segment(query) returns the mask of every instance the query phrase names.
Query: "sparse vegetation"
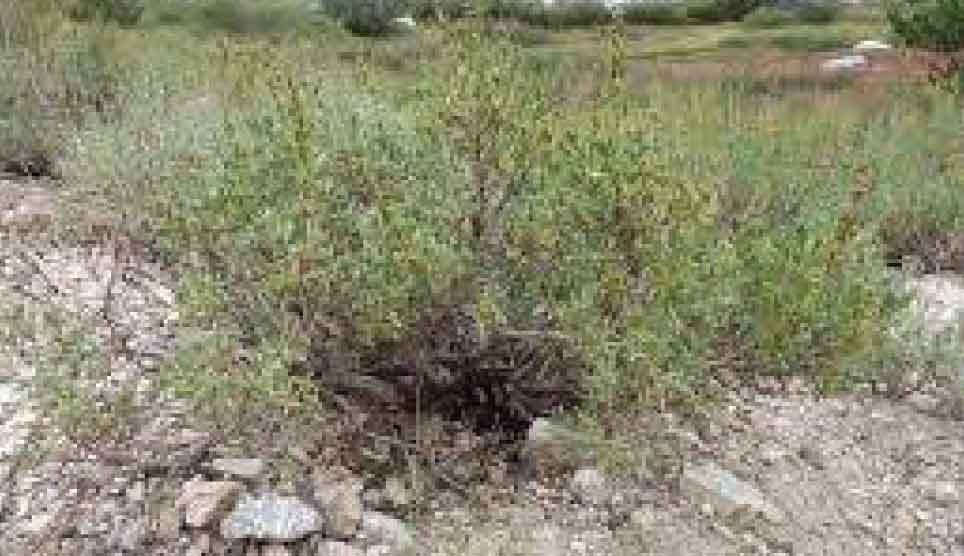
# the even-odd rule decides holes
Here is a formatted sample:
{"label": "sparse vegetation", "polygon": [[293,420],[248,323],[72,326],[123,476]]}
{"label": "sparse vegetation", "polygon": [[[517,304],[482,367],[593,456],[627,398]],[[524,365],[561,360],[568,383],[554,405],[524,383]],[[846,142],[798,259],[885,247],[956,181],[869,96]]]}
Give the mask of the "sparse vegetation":
{"label": "sparse vegetation", "polygon": [[[613,416],[652,406],[692,407],[713,401],[716,375],[804,375],[830,393],[876,376],[892,341],[888,331],[907,303],[891,291],[881,271],[890,258],[928,254],[927,239],[964,235],[959,99],[913,84],[876,91],[872,107],[842,93],[801,85],[792,93],[776,78],[652,82],[633,90],[631,47],[621,27],[608,27],[591,71],[564,57],[539,57],[523,42],[471,18],[418,30],[418,41],[437,46],[410,57],[382,55],[396,47],[346,36],[320,18],[310,34],[287,33],[292,12],[217,1],[183,14],[161,7],[149,8],[132,28],[74,21],[54,5],[21,0],[0,7],[3,41],[0,117],[0,157],[46,159],[68,189],[106,202],[122,215],[123,231],[149,239],[180,272],[179,303],[186,341],[162,374],[164,383],[239,434],[261,413],[308,420],[325,397],[311,366],[320,355],[356,371],[361,361],[374,368],[387,345],[408,347],[401,357],[421,378],[440,361],[443,339],[422,329],[427,315],[467,314],[476,338],[473,351],[501,333],[557,334],[568,339],[587,368],[577,391],[590,428]],[[358,35],[381,35],[400,10],[398,2],[327,2],[332,16]],[[596,7],[581,4],[525,20],[549,28],[611,23]],[[740,1],[690,6],[687,16],[707,23],[739,20],[758,4]],[[89,400],[65,402],[69,389],[50,386],[56,408],[69,421]],[[631,11],[625,17],[648,23],[675,22],[679,12]],[[749,23],[772,25],[772,12],[756,11]],[[772,40],[812,43],[809,35],[780,34]],[[959,252],[931,264],[961,260]]]}

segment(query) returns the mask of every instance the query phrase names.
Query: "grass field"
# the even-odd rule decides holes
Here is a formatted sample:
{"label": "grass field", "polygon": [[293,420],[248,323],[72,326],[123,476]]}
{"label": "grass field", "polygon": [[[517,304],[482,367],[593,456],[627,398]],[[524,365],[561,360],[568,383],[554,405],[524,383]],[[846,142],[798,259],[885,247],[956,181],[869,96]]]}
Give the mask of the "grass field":
{"label": "grass field", "polygon": [[[740,55],[739,49],[767,47],[777,48],[794,52],[806,52],[818,50],[831,50],[848,46],[865,39],[881,37],[885,29],[882,22],[842,21],[831,25],[793,25],[772,29],[756,29],[739,22],[708,25],[628,27],[626,54],[629,59],[682,58],[690,60],[713,59],[727,59]],[[599,31],[579,29],[562,31],[549,34],[538,48],[562,54],[597,55],[600,48]]]}

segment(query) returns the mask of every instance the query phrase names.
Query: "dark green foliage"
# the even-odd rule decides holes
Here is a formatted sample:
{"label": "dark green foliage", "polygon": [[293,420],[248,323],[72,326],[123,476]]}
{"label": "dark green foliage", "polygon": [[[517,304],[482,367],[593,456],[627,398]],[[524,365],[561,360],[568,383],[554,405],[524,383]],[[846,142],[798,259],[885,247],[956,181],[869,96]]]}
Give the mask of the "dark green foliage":
{"label": "dark green foliage", "polygon": [[794,14],[786,10],[771,6],[761,6],[743,18],[743,22],[747,25],[760,28],[771,28],[780,27],[794,22]]}
{"label": "dark green foliage", "polygon": [[322,14],[295,0],[277,0],[270,2],[262,2],[254,0],[206,0],[187,3],[181,0],[169,0],[152,3],[146,11],[141,23],[142,27],[177,26],[193,29],[201,33],[225,32],[237,35],[288,35],[303,32],[333,32],[332,23]]}
{"label": "dark green foliage", "polygon": [[767,5],[761,6],[745,16],[742,20],[748,25],[761,28],[774,28],[796,23],[813,24],[827,24],[835,20],[840,12],[839,7],[828,3],[808,3],[792,8],[783,8]]}
{"label": "dark green foliage", "polygon": [[516,17],[532,25],[541,26],[555,29],[571,27],[586,27],[611,23],[613,19],[613,14],[601,1],[593,0],[574,0],[567,2],[560,2],[552,6],[543,6],[539,4],[530,4],[527,9],[521,9]]}
{"label": "dark green foliage", "polygon": [[627,24],[638,25],[681,25],[687,23],[687,15],[686,6],[680,3],[652,4],[640,3],[626,6],[623,12],[623,19]]}
{"label": "dark green foliage", "polygon": [[807,2],[794,11],[796,18],[803,23],[816,24],[827,24],[833,22],[840,16],[841,10],[840,6],[829,2],[811,3]]}
{"label": "dark green foliage", "polygon": [[325,0],[324,7],[329,16],[339,21],[352,33],[363,36],[382,36],[390,33],[396,28],[393,19],[407,15],[409,2],[405,0]]}
{"label": "dark green foliage", "polygon": [[460,19],[471,14],[473,6],[471,2],[464,0],[415,0],[412,6],[411,15],[418,20],[431,20],[440,19],[451,20]]}
{"label": "dark green foliage", "polygon": [[242,4],[235,0],[216,0],[200,7],[198,15],[205,22],[207,27],[218,28],[231,32],[241,34],[264,32],[277,32],[295,29],[297,19],[305,15],[286,10],[283,6],[276,7],[270,3],[263,3],[256,8],[246,4]]}
{"label": "dark green foliage", "polygon": [[687,5],[687,15],[690,20],[696,23],[718,23],[728,21],[738,21],[761,5],[763,0],[703,0]]}
{"label": "dark green foliage", "polygon": [[892,30],[910,46],[946,51],[954,51],[964,47],[964,0],[890,0],[885,3],[885,17]]}
{"label": "dark green foliage", "polygon": [[68,15],[78,20],[84,21],[98,19],[105,21],[115,22],[123,26],[132,26],[137,24],[140,20],[144,11],[144,4],[142,0],[78,0],[68,8]]}

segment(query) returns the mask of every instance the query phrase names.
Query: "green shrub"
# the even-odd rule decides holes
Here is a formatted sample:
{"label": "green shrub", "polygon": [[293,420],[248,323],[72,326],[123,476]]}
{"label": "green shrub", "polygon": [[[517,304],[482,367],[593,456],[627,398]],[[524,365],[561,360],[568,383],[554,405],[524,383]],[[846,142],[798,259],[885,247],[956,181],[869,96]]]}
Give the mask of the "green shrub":
{"label": "green shrub", "polygon": [[68,14],[75,19],[82,20],[100,19],[106,21],[112,21],[124,26],[132,26],[137,24],[140,20],[145,8],[143,0],[76,0],[68,9]]}
{"label": "green shrub", "polygon": [[469,15],[472,11],[472,3],[464,0],[415,0],[412,9],[412,17],[418,20],[434,20],[440,17],[449,20],[461,19]]}
{"label": "green shrub", "polygon": [[304,10],[292,3],[276,2],[269,3],[232,0],[216,0],[200,7],[198,15],[202,20],[205,27],[225,30],[241,34],[263,32],[283,32],[296,29],[305,16]]}
{"label": "green shrub", "polygon": [[623,19],[628,24],[640,25],[644,24],[651,25],[681,25],[686,23],[687,17],[686,6],[680,3],[653,4],[643,3],[634,3],[625,7],[623,11]]}
{"label": "green shrub", "polygon": [[481,15],[496,19],[510,19],[525,20],[527,15],[532,13],[534,10],[543,8],[541,4],[534,0],[522,0],[518,1],[506,0],[495,0],[486,4]]}
{"label": "green shrub", "polygon": [[[0,159],[17,163],[25,172],[56,173],[56,162],[63,143],[89,123],[110,120],[117,116],[117,97],[123,78],[115,60],[118,50],[115,39],[120,32],[115,26],[84,26],[77,29],[51,22],[49,28],[42,30],[35,28],[22,36],[26,44],[16,50],[16,56],[0,56],[0,70],[11,78],[0,81],[0,98],[7,100],[7,104],[0,112]],[[65,14],[48,14],[44,16],[62,22]],[[56,49],[56,56],[49,53],[50,48]]]}
{"label": "green shrub", "polygon": [[[297,313],[305,327],[324,314],[363,338],[384,338],[405,330],[415,319],[420,308],[442,298],[466,267],[460,238],[452,232],[462,208],[461,168],[456,167],[445,146],[432,143],[433,137],[418,133],[412,120],[344,82],[330,79],[320,83],[287,64],[267,62],[264,54],[241,54],[231,55],[238,73],[237,90],[231,102],[247,108],[226,113],[212,149],[191,174],[163,181],[144,199],[143,210],[149,210],[162,246],[176,253],[186,248],[203,254],[231,305],[244,309],[236,319],[247,337],[276,338],[291,330],[287,323]],[[277,310],[288,306],[294,313]]]}
{"label": "green shrub", "polygon": [[313,35],[322,30],[326,34],[337,32],[332,21],[317,10],[312,10],[300,0],[275,0],[271,2],[263,2],[256,0],[196,0],[189,2],[182,0],[158,0],[148,5],[141,22],[141,27],[176,26],[191,29],[202,33],[223,32],[240,35],[266,34],[278,36],[306,32]]}
{"label": "green shrub", "polygon": [[838,19],[841,13],[841,8],[839,5],[827,2],[815,3],[808,2],[798,8],[795,12],[795,17],[801,22],[811,24],[828,24]]}
{"label": "green shrub", "polygon": [[687,6],[687,17],[689,22],[700,24],[713,24],[725,21],[725,17],[721,12],[719,4],[713,0],[705,0],[689,3]]}
{"label": "green shrub", "polygon": [[[707,186],[673,176],[670,163],[660,161],[646,137],[652,123],[650,114],[621,101],[600,102],[579,113],[568,114],[569,107],[546,105],[544,100],[558,96],[553,79],[559,70],[548,66],[539,72],[517,48],[470,33],[456,31],[455,58],[433,85],[442,114],[429,119],[447,123],[448,134],[475,169],[472,180],[487,199],[482,208],[479,249],[479,264],[489,278],[478,292],[508,322],[524,321],[527,311],[538,304],[547,306],[557,327],[575,338],[582,355],[591,362],[592,372],[585,384],[592,402],[620,408],[665,396],[676,399],[693,392],[699,382],[698,364],[714,326],[720,321],[727,284],[715,277],[717,271],[726,276],[732,251],[714,244],[713,208]],[[608,63],[617,75],[618,51]]]}
{"label": "green shrub", "polygon": [[552,28],[587,27],[611,23],[613,19],[613,14],[601,1],[593,0],[571,0],[564,2],[558,2],[551,6],[538,6],[521,10],[516,16],[529,24]]}
{"label": "green shrub", "polygon": [[698,23],[718,23],[728,21],[738,21],[762,4],[762,0],[704,0],[691,3],[687,7],[687,17],[692,21]]}
{"label": "green shrub", "polygon": [[326,0],[323,5],[327,13],[334,19],[341,22],[348,30],[355,34],[365,36],[379,36],[391,33],[395,28],[394,19],[407,15],[408,3],[404,0]]}
{"label": "green shrub", "polygon": [[885,2],[885,17],[893,32],[910,46],[927,48],[946,51],[956,51],[964,46],[964,0],[889,0]]}
{"label": "green shrub", "polygon": [[743,18],[743,22],[748,26],[762,28],[771,28],[780,27],[792,23],[794,19],[793,14],[783,9],[770,6],[761,6]]}

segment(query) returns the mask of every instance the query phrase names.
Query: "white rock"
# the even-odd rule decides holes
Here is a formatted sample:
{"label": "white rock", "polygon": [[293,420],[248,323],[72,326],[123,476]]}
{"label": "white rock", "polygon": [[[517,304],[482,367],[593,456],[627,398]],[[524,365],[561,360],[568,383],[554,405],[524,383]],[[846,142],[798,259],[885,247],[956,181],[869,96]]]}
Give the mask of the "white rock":
{"label": "white rock", "polygon": [[416,21],[411,17],[407,16],[405,17],[398,17],[393,20],[396,25],[403,26],[409,28],[416,28]]}
{"label": "white rock", "polygon": [[854,46],[853,50],[858,52],[865,51],[873,51],[888,50],[892,48],[892,46],[881,41],[875,40],[864,40]]}
{"label": "white rock", "polygon": [[598,469],[592,468],[583,468],[575,471],[570,482],[570,487],[582,501],[592,505],[601,506],[611,499],[611,494],[609,491],[606,478]]}
{"label": "white rock", "polygon": [[955,484],[948,481],[940,481],[931,486],[928,493],[928,497],[941,505],[949,505],[960,500],[960,497]]}
{"label": "white rock", "polygon": [[210,465],[211,468],[225,475],[250,480],[256,479],[261,476],[265,469],[264,461],[258,458],[217,458],[212,461]]}
{"label": "white rock", "polygon": [[364,556],[361,550],[347,543],[328,540],[321,543],[318,547],[316,553],[317,556]]}
{"label": "white rock", "polygon": [[866,66],[867,64],[867,58],[862,55],[849,55],[825,61],[821,66],[821,69],[828,71],[833,71],[850,70]]}

